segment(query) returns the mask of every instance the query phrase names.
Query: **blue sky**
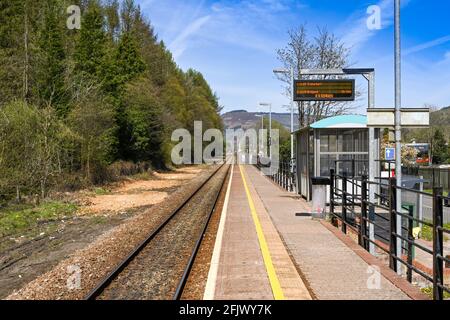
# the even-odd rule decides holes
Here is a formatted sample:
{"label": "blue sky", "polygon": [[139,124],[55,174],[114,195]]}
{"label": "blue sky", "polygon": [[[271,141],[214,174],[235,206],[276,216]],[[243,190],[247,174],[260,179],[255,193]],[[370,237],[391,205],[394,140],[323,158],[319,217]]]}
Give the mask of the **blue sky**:
{"label": "blue sky", "polygon": [[[250,0],[137,0],[146,16],[155,28],[156,33],[170,48],[178,65],[184,69],[191,67],[202,72],[217,94],[225,111],[244,109],[251,111],[260,111],[259,102],[272,102],[275,110],[281,112],[289,101],[282,93],[282,85],[272,73],[273,68],[280,66],[276,53],[277,49],[284,47],[288,41],[287,31],[305,22],[313,34],[317,26],[326,27],[353,48],[351,58],[354,67],[376,67],[376,107],[393,107],[393,0]],[[420,107],[427,103],[441,107],[450,105],[450,0],[402,0],[403,95],[402,99],[404,107]],[[370,31],[366,26],[367,8],[371,5],[379,5],[382,10],[382,30]],[[366,102],[365,96],[354,105],[359,113],[364,113]],[[358,77],[358,86],[365,91],[365,81]]]}

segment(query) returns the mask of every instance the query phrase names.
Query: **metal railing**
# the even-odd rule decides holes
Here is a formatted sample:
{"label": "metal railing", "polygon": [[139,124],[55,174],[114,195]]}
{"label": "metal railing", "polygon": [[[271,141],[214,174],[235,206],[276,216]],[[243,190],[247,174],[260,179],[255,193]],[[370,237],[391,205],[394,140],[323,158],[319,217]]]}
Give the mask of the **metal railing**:
{"label": "metal railing", "polygon": [[[335,170],[331,170],[330,199],[330,212],[332,219],[340,221],[342,232],[347,233],[349,228],[358,235],[358,243],[369,252],[371,244],[389,256],[389,264],[391,269],[397,272],[397,262],[406,267],[406,276],[408,281],[412,282],[414,272],[431,283],[433,287],[433,299],[438,300],[444,300],[444,292],[450,293],[450,289],[444,283],[444,263],[450,264],[449,258],[444,255],[444,234],[450,234],[450,230],[445,228],[443,223],[444,197],[442,187],[435,187],[432,195],[420,191],[397,187],[396,178],[378,178],[379,182],[369,181],[367,176],[349,178],[349,177],[335,174]],[[397,188],[405,192],[411,192],[418,195],[432,197],[433,222],[429,222],[415,217],[413,207],[409,205],[403,206],[403,212],[398,212],[396,206],[398,199],[396,200]],[[414,236],[414,224],[425,225],[432,229],[433,239],[431,248],[417,242]],[[419,267],[414,260],[415,249],[419,249],[432,256],[432,262],[431,272]],[[387,185],[380,182],[384,179],[388,181],[388,195],[376,195],[376,201],[369,201],[369,190],[371,186],[380,187]],[[401,233],[397,232],[397,216],[402,218]],[[402,243],[401,252],[398,252],[397,243],[398,238]],[[371,234],[371,229],[376,231]]]}
{"label": "metal railing", "polygon": [[[278,165],[278,170],[274,170],[272,173],[268,175],[269,178],[280,186],[284,189],[289,192],[295,192],[296,190],[295,168],[296,167],[292,168],[290,162],[279,162]],[[259,159],[256,166],[260,171],[262,167],[270,167],[270,165],[263,165]],[[295,161],[291,162],[295,164]]]}
{"label": "metal railing", "polygon": [[[365,175],[368,171],[368,165],[369,161],[367,160],[350,159],[348,160],[335,160],[335,166],[334,164],[335,171],[336,173],[343,172],[339,174],[341,174],[350,177],[360,176],[364,173]],[[340,167],[338,171],[338,166]]]}
{"label": "metal railing", "polygon": [[420,176],[426,180],[425,185],[425,189],[431,189],[436,186],[442,186],[444,189],[444,191],[450,191],[450,168],[423,167],[402,167],[403,174],[407,175]]}

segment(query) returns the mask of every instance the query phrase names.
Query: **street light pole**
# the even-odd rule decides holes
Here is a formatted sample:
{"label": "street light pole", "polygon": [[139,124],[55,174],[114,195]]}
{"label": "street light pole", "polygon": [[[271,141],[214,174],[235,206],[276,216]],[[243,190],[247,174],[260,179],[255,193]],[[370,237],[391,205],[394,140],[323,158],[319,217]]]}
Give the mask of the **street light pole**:
{"label": "street light pole", "polygon": [[256,117],[260,117],[261,119],[261,130],[259,135],[260,145],[260,153],[265,151],[264,150],[263,135],[262,137],[264,130],[264,114],[260,114],[262,115],[256,115]]}
{"label": "street light pole", "polygon": [[283,107],[290,111],[290,126],[291,136],[290,134],[291,142],[290,161],[291,165],[293,163],[294,155],[294,133],[293,135],[294,129],[294,107],[292,103],[289,105],[283,105]]}
{"label": "street light pole", "polygon": [[291,108],[291,166],[291,173],[293,173],[294,163],[294,69],[292,66],[290,70],[291,80],[291,98],[290,102]]}
{"label": "street light pole", "polygon": [[271,137],[272,139],[272,104],[269,104],[269,137],[270,155],[270,160],[272,160],[272,149],[271,151],[272,142]]}
{"label": "street light pole", "polygon": [[276,74],[289,74],[290,76],[290,91],[291,97],[290,101],[291,121],[291,157],[290,162],[291,172],[293,172],[294,148],[294,96],[295,92],[294,91],[294,79],[295,81],[294,68],[292,67],[291,66],[290,70],[286,69],[275,69],[272,71]]}
{"label": "street light pole", "polygon": [[272,104],[270,103],[260,103],[260,106],[265,107],[269,107],[269,148],[268,153],[269,151],[269,157],[271,161],[272,159],[272,153],[271,149],[272,143],[271,144],[272,132]]}
{"label": "street light pole", "polygon": [[[395,128],[396,162],[396,168],[395,166],[397,188],[396,192],[397,202],[396,212],[402,212],[402,193],[400,188],[402,187],[402,178],[401,139],[401,15],[400,0],[395,0],[394,11],[395,9]],[[398,235],[402,234],[402,220],[400,215],[396,214],[397,229],[396,232]],[[401,257],[402,255],[402,250],[401,239],[397,236],[396,246],[397,250],[397,255]],[[401,275],[401,264],[397,259],[396,263],[397,273]]]}

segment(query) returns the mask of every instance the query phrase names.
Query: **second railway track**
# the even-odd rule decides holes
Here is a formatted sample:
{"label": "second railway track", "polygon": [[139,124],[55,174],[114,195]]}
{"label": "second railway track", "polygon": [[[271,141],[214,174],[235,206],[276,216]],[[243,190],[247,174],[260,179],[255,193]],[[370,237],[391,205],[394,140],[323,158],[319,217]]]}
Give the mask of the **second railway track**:
{"label": "second railway track", "polygon": [[217,202],[224,185],[229,169],[229,165],[224,164],[214,171],[208,179],[201,185],[157,228],[123,260],[113,270],[100,284],[85,297],[89,300],[162,300],[179,299],[183,293],[184,287],[210,219],[216,207]]}

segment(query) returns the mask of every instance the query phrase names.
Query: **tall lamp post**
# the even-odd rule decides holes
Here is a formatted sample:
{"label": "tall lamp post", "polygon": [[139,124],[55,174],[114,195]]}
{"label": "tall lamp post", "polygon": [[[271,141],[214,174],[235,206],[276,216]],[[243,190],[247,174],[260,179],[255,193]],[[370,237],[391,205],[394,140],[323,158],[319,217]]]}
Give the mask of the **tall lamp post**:
{"label": "tall lamp post", "polygon": [[289,74],[290,76],[290,91],[291,97],[290,101],[291,121],[291,162],[290,160],[291,171],[293,170],[294,154],[294,70],[292,67],[289,71],[289,69],[285,69],[279,68],[281,69],[275,69],[272,71],[276,74]]}
{"label": "tall lamp post", "polygon": [[294,157],[294,133],[293,135],[294,129],[294,107],[292,103],[289,105],[283,105],[283,107],[290,111],[291,117],[290,126],[291,136],[290,134],[291,142],[290,159],[291,165],[291,169],[293,169]]}
{"label": "tall lamp post", "polygon": [[[261,135],[258,137],[260,137],[259,141],[260,139],[260,154],[262,157],[265,147],[264,149],[264,145],[263,141],[262,136],[261,137],[263,131],[261,131]],[[261,118],[261,130],[264,130],[264,114],[259,114],[261,115],[256,115],[256,117]]]}
{"label": "tall lamp post", "polygon": [[[395,0],[394,10],[395,12],[395,128],[396,162],[395,170],[396,176],[397,189],[396,191],[397,205],[396,212],[402,212],[402,194],[401,190],[402,184],[402,170],[401,147],[401,46],[400,5],[401,0]],[[396,214],[397,234],[401,234],[402,230],[402,219],[400,215]],[[397,237],[396,245],[397,255],[402,256],[402,246],[401,239]],[[396,260],[396,269],[398,274],[401,274],[401,263]]]}
{"label": "tall lamp post", "polygon": [[268,153],[269,151],[269,157],[271,161],[272,159],[272,154],[271,149],[272,141],[271,143],[272,133],[272,104],[270,103],[260,103],[259,105],[262,107],[269,107],[269,148]]}

